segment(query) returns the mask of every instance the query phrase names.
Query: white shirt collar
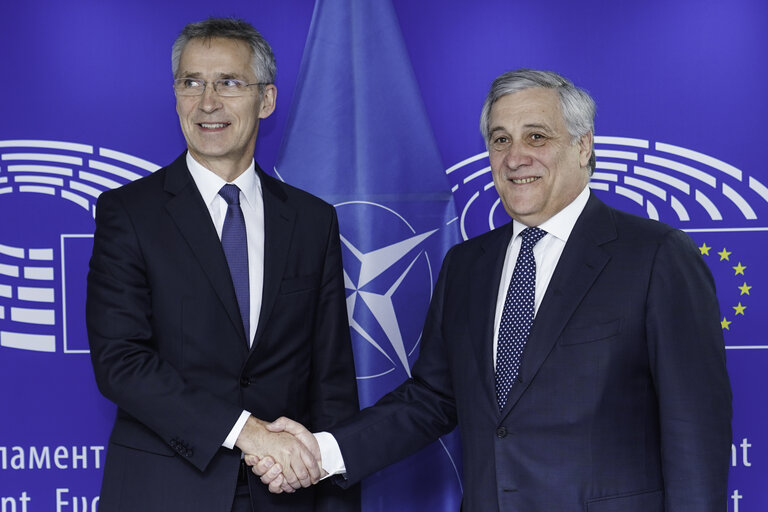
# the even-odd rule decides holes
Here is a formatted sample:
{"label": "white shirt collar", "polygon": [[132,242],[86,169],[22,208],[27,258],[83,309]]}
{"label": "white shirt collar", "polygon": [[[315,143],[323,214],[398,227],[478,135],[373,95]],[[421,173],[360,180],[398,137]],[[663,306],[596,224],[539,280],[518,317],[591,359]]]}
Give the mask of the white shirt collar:
{"label": "white shirt collar", "polygon": [[[220,190],[227,182],[219,176],[205,167],[194,159],[188,151],[186,157],[187,166],[198,189],[206,205],[211,205],[213,201],[217,198]],[[255,170],[255,163],[253,159],[246,171],[239,175],[232,183],[238,186],[245,200],[252,208],[259,203],[258,198],[260,198],[262,193],[260,180]]]}
{"label": "white shirt collar", "polygon": [[[590,193],[590,189],[587,184],[576,198],[569,204],[557,213],[538,226],[541,229],[554,236],[564,242],[567,242],[571,232],[587,203]],[[513,219],[513,241],[527,226]]]}

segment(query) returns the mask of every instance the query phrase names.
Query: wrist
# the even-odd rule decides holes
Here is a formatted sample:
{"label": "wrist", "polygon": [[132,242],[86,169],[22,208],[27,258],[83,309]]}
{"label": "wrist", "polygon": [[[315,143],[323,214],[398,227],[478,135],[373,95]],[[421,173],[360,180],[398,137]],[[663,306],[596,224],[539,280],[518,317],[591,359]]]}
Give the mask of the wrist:
{"label": "wrist", "polygon": [[234,445],[244,453],[255,455],[262,457],[266,454],[261,452],[264,445],[264,437],[268,432],[265,426],[266,422],[251,415],[246,421]]}

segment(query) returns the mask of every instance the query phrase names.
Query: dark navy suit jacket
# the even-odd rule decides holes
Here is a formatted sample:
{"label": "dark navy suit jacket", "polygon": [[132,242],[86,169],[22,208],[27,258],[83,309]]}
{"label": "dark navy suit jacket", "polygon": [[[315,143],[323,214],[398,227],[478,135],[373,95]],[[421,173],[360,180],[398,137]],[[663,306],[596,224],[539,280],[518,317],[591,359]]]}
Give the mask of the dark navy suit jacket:
{"label": "dark navy suit jacket", "polygon": [[496,404],[492,352],[494,316],[503,261],[512,233],[512,223],[454,247],[446,256],[426,320],[421,351],[410,380],[353,419],[331,430],[338,441],[347,467],[346,486],[412,452],[459,425],[463,449],[464,510],[473,512],[502,511],[531,512],[720,512],[725,511],[731,435],[731,395],[713,279],[695,244],[680,230],[610,208],[592,195],[571,233],[536,316],[523,357],[519,379],[509,393],[506,407],[500,412]]}
{"label": "dark navy suit jacket", "polygon": [[[107,453],[100,505],[101,511],[173,511],[230,512],[235,489],[241,452],[220,447],[244,408],[268,422],[283,414],[306,423],[313,430],[324,430],[357,411],[358,401],[346,310],[336,210],[321,200],[269,177],[257,167],[263,190],[265,235],[263,299],[257,333],[249,351],[225,255],[211,219],[182,155],[171,165],[126,186],[103,193],[98,202],[93,254],[88,277],[87,320],[92,360],[99,390],[119,406]],[[254,510],[359,510],[359,491],[348,495],[328,483],[290,495],[272,495],[252,474],[250,484]]]}

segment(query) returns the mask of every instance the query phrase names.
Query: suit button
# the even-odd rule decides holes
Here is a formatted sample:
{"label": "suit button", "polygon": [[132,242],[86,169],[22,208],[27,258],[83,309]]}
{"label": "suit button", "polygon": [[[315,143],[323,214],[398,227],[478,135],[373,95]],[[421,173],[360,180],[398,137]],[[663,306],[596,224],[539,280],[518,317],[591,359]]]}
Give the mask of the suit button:
{"label": "suit button", "polygon": [[250,380],[246,377],[241,377],[240,382],[241,387],[248,387],[250,384]]}
{"label": "suit button", "polygon": [[502,426],[496,429],[496,436],[501,439],[505,438],[507,435],[507,431],[506,427]]}

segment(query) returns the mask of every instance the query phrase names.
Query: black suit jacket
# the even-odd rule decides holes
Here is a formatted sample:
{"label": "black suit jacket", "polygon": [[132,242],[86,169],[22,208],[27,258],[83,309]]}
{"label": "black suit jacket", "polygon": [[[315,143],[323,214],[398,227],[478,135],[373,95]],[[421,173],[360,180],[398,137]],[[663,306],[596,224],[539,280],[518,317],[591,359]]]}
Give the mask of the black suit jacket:
{"label": "black suit jacket", "polygon": [[[102,511],[231,511],[241,452],[220,447],[244,408],[266,421],[285,414],[316,430],[324,430],[358,410],[355,376],[347,319],[336,210],[315,197],[269,177],[257,167],[263,190],[265,235],[263,297],[257,334],[249,351],[225,255],[207,209],[181,155],[173,164],[133,183],[102,194],[97,205],[95,238],[88,279],[87,322],[92,360],[99,390],[119,407],[108,447],[100,505]],[[327,484],[288,495],[272,495],[252,474],[250,484],[254,510],[358,510],[359,494],[345,495]]]}
{"label": "black suit jacket", "polygon": [[503,412],[496,406],[492,352],[494,316],[503,260],[512,232],[512,223],[454,247],[446,256],[427,317],[420,357],[414,366],[412,378],[373,407],[331,431],[339,442],[348,472],[345,486],[421,447],[458,424],[463,442],[465,511],[574,512],[720,512],[726,508],[730,445],[731,396],[713,278],[689,236],[668,226],[609,208],[592,195],[571,233],[536,316],[523,357],[519,379],[512,388]]}

